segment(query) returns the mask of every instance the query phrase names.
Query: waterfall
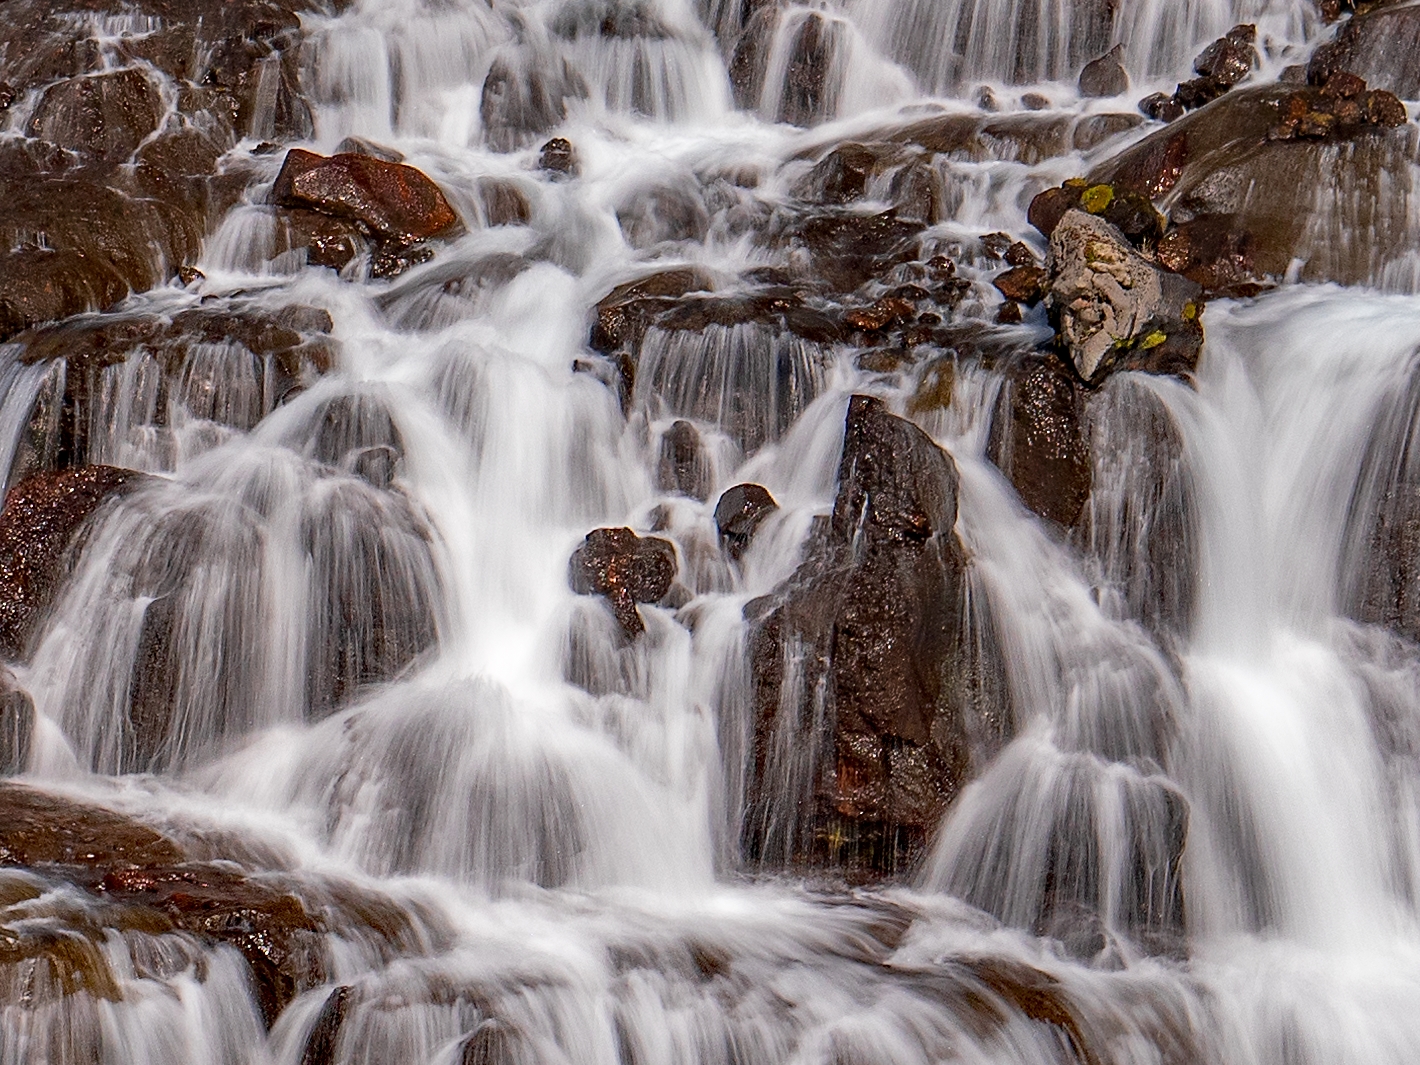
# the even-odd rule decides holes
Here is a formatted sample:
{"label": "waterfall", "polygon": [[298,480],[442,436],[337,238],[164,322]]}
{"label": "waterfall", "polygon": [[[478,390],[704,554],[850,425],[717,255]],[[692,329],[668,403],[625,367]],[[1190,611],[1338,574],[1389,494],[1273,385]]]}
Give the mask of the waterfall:
{"label": "waterfall", "polygon": [[[1313,0],[281,0],[246,38],[231,3],[199,35],[173,5],[35,15],[35,36],[0,46],[5,196],[80,196],[82,138],[30,123],[51,86],[135,66],[160,85],[163,117],[103,179],[110,194],[193,207],[205,237],[169,283],[87,278],[86,303],[49,312],[53,276],[0,262],[0,588],[0,912],[0,1064],[426,1065],[998,1065],[1411,1065],[1420,1046],[1420,244],[1415,127],[1288,133],[1288,94],[1325,109],[1297,69],[1332,32]],[[1196,366],[1148,362],[1173,336],[1115,345],[1087,384],[1033,296],[1003,303],[1004,273],[1053,265],[1036,195],[1059,186],[1101,220],[1152,196],[1170,226],[1138,240],[1147,265],[1203,256],[1207,224],[1253,227],[1221,259],[1248,281],[1209,287]],[[1190,78],[1197,53],[1239,22],[1258,27],[1253,82],[1167,126],[1134,112],[1139,97]],[[0,207],[10,252],[96,263],[115,220],[93,208],[85,254],[49,248],[58,226],[13,224]],[[202,184],[160,183],[162,153],[202,142],[217,160]],[[1128,96],[1084,98],[1080,69],[1120,44]],[[457,221],[424,230],[395,212],[423,195],[425,179]],[[335,158],[340,175],[293,191],[291,148]],[[135,110],[84,82],[79,132]]]}

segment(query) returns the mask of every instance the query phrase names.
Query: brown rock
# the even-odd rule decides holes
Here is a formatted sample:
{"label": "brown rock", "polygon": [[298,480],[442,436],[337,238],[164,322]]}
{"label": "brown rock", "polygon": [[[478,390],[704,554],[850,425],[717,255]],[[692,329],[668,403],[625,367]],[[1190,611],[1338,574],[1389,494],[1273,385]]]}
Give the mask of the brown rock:
{"label": "brown rock", "polygon": [[750,483],[735,485],[723,493],[717,503],[714,516],[718,532],[732,558],[739,559],[747,549],[756,529],[763,520],[779,508],[777,503],[766,489],[759,485]]}
{"label": "brown rock", "polygon": [[21,688],[12,673],[4,669],[0,674],[0,777],[23,774],[29,767],[33,746],[36,713],[33,701],[29,694]]}
{"label": "brown rock", "polygon": [[971,710],[959,615],[963,561],[954,532],[957,476],[951,460],[916,426],[890,415],[877,399],[855,395],[849,405],[837,494],[831,518],[820,521],[801,569],[772,595],[748,604],[756,720],[743,838],[747,860],[765,865],[814,864],[870,876],[904,869],[970,771],[977,740],[989,747],[990,739]]}
{"label": "brown rock", "polygon": [[404,247],[428,239],[452,236],[462,225],[438,186],[417,169],[353,153],[324,157],[297,148],[288,152],[272,191],[273,202],[282,207],[304,209],[358,223],[380,241]]}
{"label": "brown rock", "polygon": [[885,297],[869,307],[860,308],[847,312],[844,317],[845,321],[854,328],[866,331],[878,331],[893,325],[911,321],[916,315],[916,310],[912,303],[900,297]]}
{"label": "brown rock", "polygon": [[1091,489],[1092,471],[1088,442],[1083,429],[1084,391],[1054,355],[1028,357],[1013,366],[1008,376],[1008,386],[993,420],[987,454],[1013,484],[1027,508],[1066,529],[1076,524]]}
{"label": "brown rock", "polygon": [[541,148],[539,158],[539,169],[550,173],[573,177],[580,173],[580,162],[574,147],[566,138],[556,137],[546,142]]}
{"label": "brown rock", "polygon": [[674,545],[665,539],[637,536],[630,528],[602,528],[590,532],[570,560],[569,581],[573,590],[579,594],[599,594],[608,599],[627,639],[634,639],[644,631],[644,625],[636,607],[636,603],[654,603],[665,597],[678,570]]}
{"label": "brown rock", "polygon": [[1027,265],[1016,267],[996,276],[991,283],[1008,299],[1029,306],[1035,305],[1042,299],[1048,287],[1049,275],[1047,271],[1038,266]]}
{"label": "brown rock", "polygon": [[165,111],[158,90],[140,70],[130,69],[112,73],[70,79],[51,86],[41,98],[26,128],[28,136],[42,138],[68,150],[90,155],[109,164],[127,161],[142,140],[157,129]]}
{"label": "brown rock", "polygon": [[568,101],[587,96],[587,86],[566,61],[539,55],[527,68],[519,68],[503,56],[495,59],[484,82],[480,104],[480,115],[486,140],[493,151],[508,152],[530,143],[559,126],[566,118]]}
{"label": "brown rock", "polygon": [[839,29],[816,12],[803,17],[801,25],[789,46],[789,60],[778,113],[772,117],[776,120],[802,126],[810,126],[833,116],[835,88],[828,79],[838,47]]}
{"label": "brown rock", "polygon": [[1084,97],[1099,98],[1116,96],[1128,91],[1130,82],[1122,64],[1123,44],[1117,44],[1111,51],[1087,63],[1082,70],[1078,82],[1079,93]]}
{"label": "brown rock", "polygon": [[300,1065],[337,1065],[337,1042],[351,999],[353,989],[346,984],[333,989],[327,998],[308,1036],[300,1060]]}
{"label": "brown rock", "polygon": [[1257,54],[1254,45],[1256,37],[1256,27],[1250,24],[1234,26],[1225,36],[1213,42],[1194,61],[1194,72],[1226,88],[1230,88],[1248,76],[1257,61]]}
{"label": "brown rock", "polygon": [[1237,220],[1229,215],[1209,215],[1175,227],[1163,238],[1158,247],[1159,262],[1169,269],[1199,283],[1206,297],[1255,295],[1267,283],[1255,268],[1255,240],[1251,233],[1239,227]]}
{"label": "brown rock", "polygon": [[708,498],[712,471],[705,455],[700,435],[692,423],[678,419],[662,437],[657,472],[657,486],[664,491],[672,491],[703,501]]}
{"label": "brown rock", "polygon": [[482,178],[478,185],[487,224],[491,226],[512,225],[525,225],[531,220],[531,205],[527,197],[519,187],[511,181],[492,178]]}
{"label": "brown rock", "polygon": [[185,860],[177,844],[133,819],[96,806],[90,806],[13,783],[0,783],[0,865],[19,866],[65,865],[102,869],[115,866],[140,866],[163,865]]}
{"label": "brown rock", "polygon": [[1332,41],[1322,45],[1315,50],[1308,65],[1308,79],[1314,85],[1323,85],[1336,72],[1349,72],[1362,78],[1372,86],[1390,92],[1403,99],[1420,99],[1420,57],[1413,45],[1420,36],[1420,10],[1409,4],[1375,5],[1343,23]]}
{"label": "brown rock", "polygon": [[32,476],[10,488],[0,515],[0,597],[0,651],[12,658],[25,654],[67,574],[65,555],[83,523],[113,494],[131,490],[147,478],[143,473],[106,466],[86,466],[75,469]]}
{"label": "brown rock", "polygon": [[1172,122],[1184,115],[1187,109],[1174,95],[1156,92],[1142,99],[1139,104],[1140,111],[1149,118],[1164,122]]}
{"label": "brown rock", "polygon": [[654,314],[673,305],[675,297],[711,288],[711,279],[700,269],[687,267],[663,271],[621,284],[598,302],[595,309],[596,319],[589,342],[593,349],[605,353],[637,347],[648,323]]}

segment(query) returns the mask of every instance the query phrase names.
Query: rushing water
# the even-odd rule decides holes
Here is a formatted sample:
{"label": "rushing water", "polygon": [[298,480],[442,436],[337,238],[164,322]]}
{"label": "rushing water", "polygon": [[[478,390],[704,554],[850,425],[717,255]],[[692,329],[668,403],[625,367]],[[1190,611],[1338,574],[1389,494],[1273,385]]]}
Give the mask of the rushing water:
{"label": "rushing water", "polygon": [[[729,0],[584,3],[364,0],[338,18],[308,20],[307,86],[317,101],[315,149],[358,135],[397,149],[442,185],[470,229],[431,263],[389,283],[341,279],[278,250],[259,186],[208,241],[201,293],[328,308],[340,352],[334,372],[279,406],[262,371],[213,345],[165,392],[141,352],[101,372],[87,457],[162,474],[104,510],[19,675],[43,714],[29,780],[141,814],[184,838],[241,840],[241,853],[319,891],[354,884],[406,914],[409,950],[352,927],[327,935],[327,985],[302,994],[266,1035],[235,953],[115,931],[93,940],[121,985],[110,998],[0,987],[0,1062],[300,1063],[333,986],[350,988],[333,1061],[622,1065],[972,1062],[1269,1065],[1409,1064],[1420,1048],[1420,656],[1368,614],[1365,570],[1377,508],[1413,491],[1420,311],[1413,295],[1296,286],[1207,309],[1207,346],[1195,383],[1123,374],[1090,401],[1095,463],[1087,541],[1068,541],[1029,514],[985,455],[1000,379],[963,366],[949,408],[917,415],[961,470],[959,534],[970,556],[971,593],[992,622],[1016,736],[956,800],[912,879],[875,891],[749,873],[738,856],[750,714],[743,606],[793,573],[814,517],[831,507],[847,396],[868,387],[905,412],[908,395],[855,367],[850,352],[741,324],[648,334],[628,410],[583,360],[592,303],[650,263],[695,264],[723,283],[774,258],[745,234],[807,172],[804,151],[936,108],[971,110],[983,84],[1007,111],[1033,86],[1064,116],[1128,109],[1148,85],[1182,78],[1199,47],[1241,19],[1258,21],[1270,70],[1318,31],[1306,0],[849,0],[768,10],[761,92],[737,112],[726,67],[750,6]],[[647,634],[625,647],[603,606],[567,588],[567,557],[591,527],[656,524],[678,542],[685,608],[642,607]],[[960,250],[993,230],[1025,236],[1028,196],[1088,165],[1075,150],[1037,160],[1014,153],[944,162],[943,219],[930,235]],[[486,129],[480,90],[495,68],[515,87],[534,75],[569,87],[559,131],[576,145],[581,173],[569,180],[534,169],[540,137]],[[781,505],[734,566],[719,553],[712,513],[719,490],[746,480],[766,485]],[[657,488],[661,439],[683,417],[705,435],[709,503]],[[0,452],[8,469],[30,410],[56,384],[9,352],[0,373]],[[1079,102],[1071,82],[1081,63],[1120,41],[1136,83],[1127,102]],[[822,98],[794,98],[793,49],[813,20],[834,56]],[[512,183],[530,202],[528,227],[488,226],[480,191],[490,178]],[[116,728],[138,685],[172,714],[159,738]],[[668,189],[699,218],[688,238],[635,211]],[[1062,1022],[1052,992],[1022,999],[1022,972],[1053,980],[1074,1011]],[[172,634],[161,669],[142,655],[157,616]],[[63,889],[43,897],[52,914],[91,905]],[[992,305],[976,270],[966,309]],[[146,298],[159,311],[192,298],[169,291]]]}

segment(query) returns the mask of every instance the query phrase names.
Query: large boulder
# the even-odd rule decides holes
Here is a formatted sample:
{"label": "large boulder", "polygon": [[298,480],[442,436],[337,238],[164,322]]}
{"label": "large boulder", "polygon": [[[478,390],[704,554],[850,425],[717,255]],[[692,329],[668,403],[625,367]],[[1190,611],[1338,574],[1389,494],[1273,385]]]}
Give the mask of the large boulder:
{"label": "large boulder", "polygon": [[93,156],[105,162],[120,163],[129,159],[142,141],[158,129],[165,111],[159,90],[144,73],[136,68],[70,79],[56,83],[45,90],[30,119],[26,132],[68,150]]}
{"label": "large boulder", "polygon": [[1224,294],[1296,273],[1306,282],[1376,283],[1390,264],[1408,253],[1414,242],[1409,205],[1416,134],[1397,101],[1343,78],[1336,85],[1323,88],[1279,85],[1240,89],[1154,133],[1100,164],[1086,179],[1150,197],[1183,235],[1166,235],[1160,249],[1163,260],[1208,287]]}
{"label": "large boulder", "polygon": [[1202,344],[1200,286],[1182,276],[1162,269],[1138,253],[1117,228],[1102,218],[1080,210],[1069,210],[1051,235],[1051,281],[1047,304],[1062,346],[1077,374],[1087,383],[1098,383],[1111,369],[1145,367],[1187,371],[1193,367]]}
{"label": "large boulder", "polygon": [[973,768],[974,759],[994,738],[975,716],[961,614],[965,561],[954,531],[958,477],[953,461],[916,426],[889,413],[881,401],[861,394],[849,403],[834,511],[819,523],[801,568],[774,593],[748,604],[754,711],[742,845],[748,861],[766,866],[812,865],[865,876],[905,869]]}

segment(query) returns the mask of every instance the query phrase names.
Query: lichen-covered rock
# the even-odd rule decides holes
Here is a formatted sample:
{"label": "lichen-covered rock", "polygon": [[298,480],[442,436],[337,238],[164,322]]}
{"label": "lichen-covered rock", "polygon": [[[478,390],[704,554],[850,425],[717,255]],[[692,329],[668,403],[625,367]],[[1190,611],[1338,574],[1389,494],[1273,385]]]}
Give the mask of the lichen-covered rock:
{"label": "lichen-covered rock", "polygon": [[633,639],[644,632],[644,624],[637,609],[637,603],[655,603],[667,596],[678,569],[674,545],[669,541],[655,537],[639,537],[630,528],[603,528],[592,531],[573,555],[569,565],[569,583],[577,594],[599,595],[607,599],[627,639]]}
{"label": "lichen-covered rock", "polygon": [[1077,373],[1087,383],[1096,383],[1116,365],[1142,365],[1154,359],[1168,365],[1192,366],[1202,345],[1200,285],[1160,268],[1136,252],[1119,230],[1104,219],[1080,210],[1072,210],[1065,215],[1051,235],[1051,281],[1047,304],[1063,348]]}
{"label": "lichen-covered rock", "polygon": [[754,687],[754,723],[742,844],[748,861],[767,866],[818,865],[866,876],[904,869],[995,734],[996,725],[975,715],[962,612],[964,561],[955,533],[957,474],[953,461],[916,426],[890,414],[878,399],[856,395],[849,404],[834,512],[820,522],[801,568],[775,592],[746,606]]}

